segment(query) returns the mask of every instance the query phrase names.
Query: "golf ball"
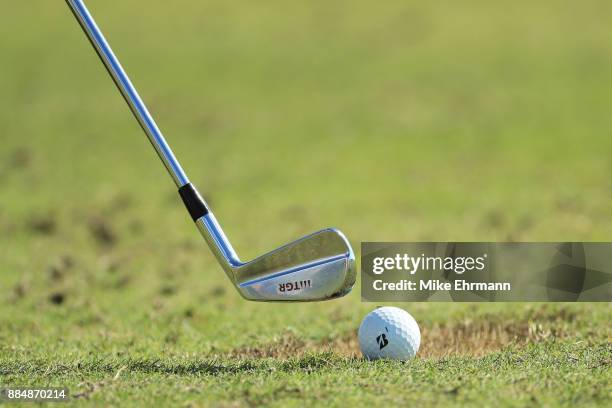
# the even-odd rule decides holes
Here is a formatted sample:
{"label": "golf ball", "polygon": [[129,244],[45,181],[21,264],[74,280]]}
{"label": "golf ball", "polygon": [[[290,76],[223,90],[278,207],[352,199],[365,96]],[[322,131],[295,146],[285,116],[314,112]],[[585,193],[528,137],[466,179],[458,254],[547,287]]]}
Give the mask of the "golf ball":
{"label": "golf ball", "polygon": [[395,307],[380,307],[371,312],[365,317],[360,326],[358,334],[361,351],[365,358],[370,360],[379,359],[385,359],[408,360],[413,358],[419,349],[421,337],[420,330],[416,321],[409,313],[402,309]]}

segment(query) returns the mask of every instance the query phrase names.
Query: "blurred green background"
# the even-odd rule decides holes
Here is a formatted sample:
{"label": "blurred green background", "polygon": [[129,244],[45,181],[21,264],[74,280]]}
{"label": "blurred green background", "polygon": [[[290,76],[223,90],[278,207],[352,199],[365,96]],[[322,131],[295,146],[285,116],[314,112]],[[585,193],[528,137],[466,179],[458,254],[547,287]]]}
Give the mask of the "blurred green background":
{"label": "blurred green background", "polygon": [[[612,114],[612,3],[608,1],[438,1],[233,1],[89,0],[89,7],[195,185],[199,186],[241,256],[246,259],[330,224],[344,230],[358,252],[360,241],[564,241],[608,241],[612,230]],[[321,341],[351,333],[374,304],[361,304],[358,287],[346,298],[328,303],[289,305],[245,303],[233,290],[186,215],[172,182],[62,0],[7,3],[0,15],[0,281],[0,368],[8,384],[69,384],[80,393],[127,365],[126,382],[114,385],[116,393],[91,398],[154,398],[137,393],[151,387],[127,361],[185,361],[231,357],[231,351],[247,345],[273,343],[286,332],[299,339]],[[569,345],[585,337],[609,346],[611,310],[608,305],[494,305],[404,304],[424,327],[473,319],[526,322],[538,309],[572,311]],[[228,400],[249,405],[248,393],[259,387],[240,376],[221,380],[213,376],[206,386],[212,400],[223,397],[223,382],[238,382]],[[333,404],[339,379],[332,374],[313,401]],[[579,387],[564,401],[558,384],[542,386],[554,405],[586,393]],[[377,392],[351,388],[343,395],[380,404]],[[262,403],[292,403],[303,398],[283,394]],[[170,388],[184,380],[153,370]],[[433,404],[447,402],[435,393],[428,396]],[[74,369],[81,361],[92,365],[91,371]],[[525,401],[509,391],[507,403]],[[175,401],[163,387],[160,396]]]}

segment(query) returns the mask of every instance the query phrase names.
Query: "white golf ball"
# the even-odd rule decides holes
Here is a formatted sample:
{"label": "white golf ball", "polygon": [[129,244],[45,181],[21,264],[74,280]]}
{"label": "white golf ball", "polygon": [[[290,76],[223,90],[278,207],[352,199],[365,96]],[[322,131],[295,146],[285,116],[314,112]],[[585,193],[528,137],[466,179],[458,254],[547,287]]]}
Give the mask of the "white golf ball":
{"label": "white golf ball", "polygon": [[361,351],[365,358],[370,360],[379,359],[385,359],[408,360],[414,358],[419,348],[421,337],[420,330],[416,321],[409,313],[402,309],[395,307],[381,307],[368,314],[361,323],[358,334]]}

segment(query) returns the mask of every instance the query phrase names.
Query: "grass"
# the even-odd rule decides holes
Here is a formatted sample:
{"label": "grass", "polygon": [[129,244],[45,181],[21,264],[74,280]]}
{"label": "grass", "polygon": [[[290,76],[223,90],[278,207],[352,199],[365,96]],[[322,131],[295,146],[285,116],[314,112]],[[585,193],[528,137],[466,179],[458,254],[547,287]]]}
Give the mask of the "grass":
{"label": "grass", "polygon": [[[265,2],[182,1],[175,5],[129,1],[87,2],[194,182],[200,187],[241,255],[248,258],[330,223],[342,228],[357,249],[360,241],[478,240],[511,241],[609,240],[612,224],[611,148],[612,56],[609,52],[611,4],[590,0],[570,7],[566,2],[386,2],[376,5],[365,1]],[[232,289],[194,229],[161,165],[62,2],[41,2],[34,13],[30,4],[15,2],[0,14],[0,47],[4,61],[0,84],[0,375],[0,386],[67,386],[75,398],[70,405],[293,406],[469,405],[478,406],[610,406],[611,307],[607,304],[400,304],[413,314],[423,329],[423,349],[411,363],[367,362],[360,358],[354,334],[362,317],[376,305],[359,302],[359,286],[347,298],[325,303],[290,305],[244,303]]]}

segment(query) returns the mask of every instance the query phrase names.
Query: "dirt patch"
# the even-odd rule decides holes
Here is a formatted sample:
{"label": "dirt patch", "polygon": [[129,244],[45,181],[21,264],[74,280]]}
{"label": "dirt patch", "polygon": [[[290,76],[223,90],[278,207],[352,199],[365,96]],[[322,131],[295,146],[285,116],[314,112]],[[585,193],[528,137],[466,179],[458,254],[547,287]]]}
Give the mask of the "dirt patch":
{"label": "dirt patch", "polygon": [[27,228],[31,231],[38,234],[50,236],[55,234],[57,230],[57,222],[52,215],[41,216],[37,215],[30,218],[27,223]]}
{"label": "dirt patch", "polygon": [[209,298],[219,298],[225,295],[226,291],[225,288],[224,288],[220,286],[216,286],[212,288],[212,289],[209,293]]}
{"label": "dirt patch", "polygon": [[18,169],[22,170],[28,168],[32,164],[33,160],[33,153],[29,148],[25,147],[20,147],[13,151],[8,160],[8,167],[12,169]]}
{"label": "dirt patch", "polygon": [[89,220],[88,224],[89,230],[91,234],[98,243],[102,246],[106,247],[110,247],[114,245],[118,239],[116,234],[108,222],[107,222],[102,218],[94,217]]}
{"label": "dirt patch", "polygon": [[75,263],[73,257],[66,255],[55,261],[52,265],[50,265],[47,270],[50,280],[55,281],[61,281],[69,270],[72,269]]}
{"label": "dirt patch", "polygon": [[437,358],[451,356],[470,356],[479,357],[502,349],[511,344],[519,344],[523,345],[531,342],[540,341],[552,337],[561,337],[565,334],[542,324],[534,323],[514,323],[508,324],[492,323],[488,321],[480,321],[476,322],[467,321],[454,325],[439,325],[423,328],[422,337],[422,344],[418,354],[424,358]]}
{"label": "dirt patch", "polygon": [[115,196],[110,202],[105,210],[109,215],[113,215],[127,210],[133,205],[133,200],[130,194],[122,193]]}
{"label": "dirt patch", "polygon": [[66,297],[64,293],[58,292],[54,292],[56,293],[52,293],[49,297],[49,301],[53,304],[58,306],[64,303]]}
{"label": "dirt patch", "polygon": [[14,296],[18,299],[21,299],[25,297],[27,292],[25,284],[20,282],[21,283],[16,284],[13,289]]}
{"label": "dirt patch", "polygon": [[158,293],[163,296],[167,297],[173,295],[177,292],[177,288],[175,286],[169,285],[164,285],[159,289]]}
{"label": "dirt patch", "polygon": [[[511,344],[525,344],[553,337],[563,337],[564,333],[557,329],[550,328],[545,325],[536,323],[517,323],[505,324],[482,321],[475,322],[466,321],[461,323],[452,325],[436,325],[422,327],[422,344],[417,356],[421,358],[439,358],[451,356],[468,356],[477,357],[498,351]],[[351,331],[340,336],[322,341],[310,341],[301,339],[291,333],[285,333],[280,339],[275,342],[263,345],[242,347],[229,352],[229,358],[274,358],[283,359],[302,356],[308,353],[330,352],[345,357],[361,357],[358,339],[356,331]]]}
{"label": "dirt patch", "polygon": [[569,308],[563,308],[559,309],[548,304],[543,304],[531,310],[527,315],[527,319],[526,320],[540,323],[544,322],[553,323],[570,323],[575,321],[577,317],[576,311]]}

